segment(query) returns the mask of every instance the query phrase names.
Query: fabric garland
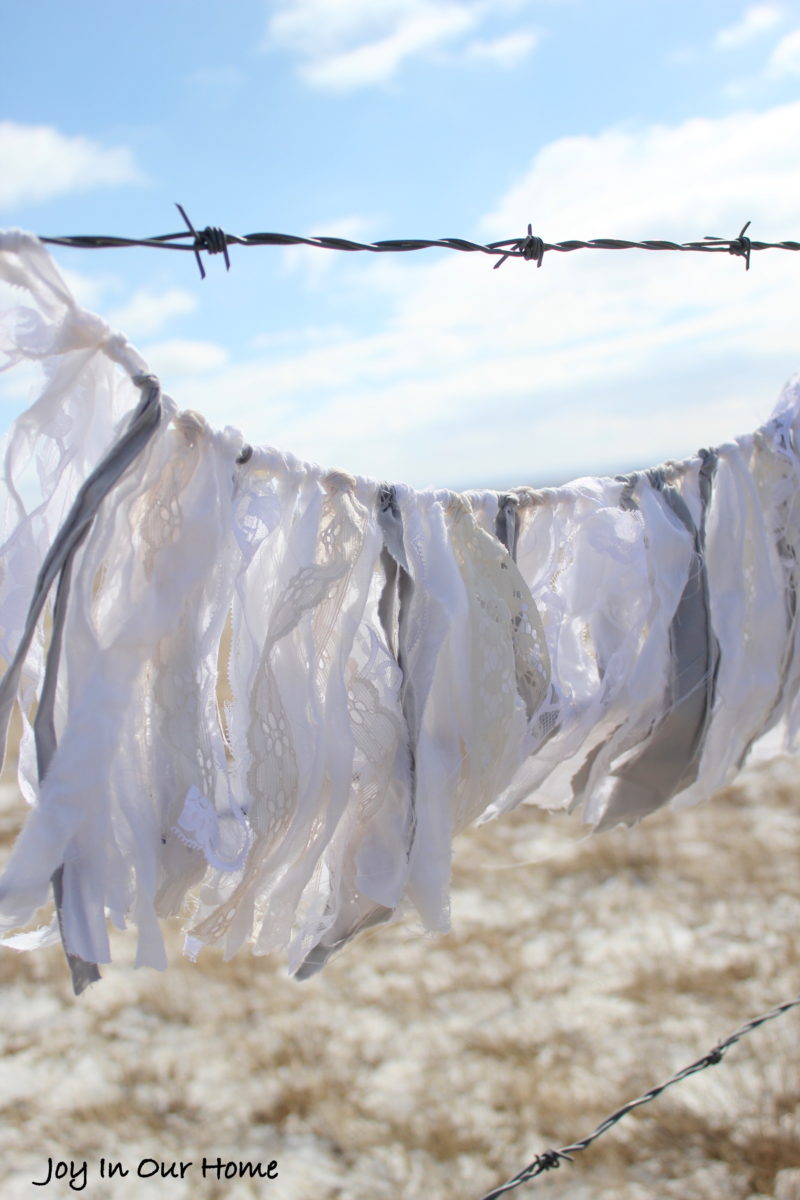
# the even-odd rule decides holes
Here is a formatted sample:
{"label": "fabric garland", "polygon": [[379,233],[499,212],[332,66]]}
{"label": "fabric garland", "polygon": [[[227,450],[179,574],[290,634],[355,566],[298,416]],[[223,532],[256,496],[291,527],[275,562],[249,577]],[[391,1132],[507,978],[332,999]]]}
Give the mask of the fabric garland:
{"label": "fabric garland", "polygon": [[[231,956],[247,941],[258,954],[287,946],[291,970],[308,977],[360,931],[414,911],[428,930],[446,930],[453,836],[526,800],[552,809],[577,808],[597,830],[632,823],[667,803],[693,804],[729,781],[764,735],[791,749],[800,723],[798,622],[800,378],[789,382],[770,421],[756,433],[686,460],[617,479],[584,478],[562,488],[475,492],[422,491],[323,469],[269,448],[249,448],[235,429],[214,430],[196,413],[179,411],[123,336],[77,305],[48,255],[32,235],[0,232],[0,280],[20,290],[20,303],[0,316],[1,369],[35,377],[36,397],[8,436],[4,469],[6,509],[0,560],[0,731],[4,742],[15,703],[22,721],[17,779],[31,810],[0,881],[0,934],[17,950],[62,937],[78,991],[111,959],[106,922],[138,925],[138,964],[166,966],[160,918],[182,917],[190,955],[212,943]],[[57,906],[48,927],[25,931],[54,892]]]}

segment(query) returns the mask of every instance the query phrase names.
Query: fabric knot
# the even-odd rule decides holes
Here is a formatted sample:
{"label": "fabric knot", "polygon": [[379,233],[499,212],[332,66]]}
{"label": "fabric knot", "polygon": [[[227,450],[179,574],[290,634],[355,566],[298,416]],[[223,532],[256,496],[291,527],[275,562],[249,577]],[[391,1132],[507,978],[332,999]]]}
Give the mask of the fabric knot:
{"label": "fabric knot", "polygon": [[397,507],[396,490],[394,486],[385,483],[381,483],[378,488],[377,501],[380,512],[395,511],[399,511]]}
{"label": "fabric knot", "polygon": [[143,373],[132,376],[132,382],[138,387],[143,389],[147,387],[151,388],[156,387],[160,387],[160,381],[156,375],[149,373]]}
{"label": "fabric knot", "polygon": [[108,356],[118,362],[125,351],[129,349],[130,344],[124,334],[119,331],[108,331],[103,341],[103,347]]}
{"label": "fabric knot", "polygon": [[24,252],[33,253],[39,244],[39,240],[33,233],[15,227],[0,231],[0,251],[19,255]]}
{"label": "fabric knot", "polygon": [[544,496],[539,490],[526,486],[521,486],[513,489],[513,494],[517,500],[518,508],[537,507],[544,503]]}
{"label": "fabric knot", "polygon": [[472,508],[467,498],[459,492],[448,492],[444,498],[444,506],[448,514],[452,516],[464,516],[472,514]]}
{"label": "fabric knot", "polygon": [[626,475],[618,475],[614,479],[624,485],[620,494],[619,507],[625,511],[639,511],[639,505],[634,494],[639,477],[637,472]]}
{"label": "fabric knot", "polygon": [[495,524],[495,535],[511,556],[516,562],[516,550],[519,527],[519,517],[518,513],[519,497],[512,493],[505,493],[498,496],[498,509]]}
{"label": "fabric knot", "polygon": [[344,491],[354,491],[356,487],[356,480],[352,475],[340,470],[332,470],[327,472],[322,481],[324,486],[328,492],[333,494]]}
{"label": "fabric knot", "polygon": [[199,413],[193,410],[183,410],[175,415],[174,424],[183,434],[190,447],[194,446],[199,436],[205,434],[208,428],[205,418]]}
{"label": "fabric knot", "polygon": [[[137,386],[153,386],[153,381],[158,382],[148,369],[147,364],[140,354],[130,343],[123,333],[106,326],[104,335],[100,344],[103,352],[111,361],[116,363],[128,373]],[[145,384],[136,383],[138,379],[147,380]]]}

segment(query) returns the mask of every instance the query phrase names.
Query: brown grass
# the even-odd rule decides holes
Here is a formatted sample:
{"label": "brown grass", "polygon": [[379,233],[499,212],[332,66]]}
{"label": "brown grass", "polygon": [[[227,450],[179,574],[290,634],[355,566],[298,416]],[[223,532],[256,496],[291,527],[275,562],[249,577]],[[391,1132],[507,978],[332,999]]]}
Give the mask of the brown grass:
{"label": "brown grass", "polygon": [[[516,1171],[539,1151],[584,1136],[612,1109],[703,1053],[747,1017],[796,992],[800,976],[799,769],[753,770],[743,784],[695,811],[660,814],[635,830],[590,839],[576,822],[524,809],[460,838],[454,866],[453,933],[438,939],[419,938],[408,927],[392,927],[365,938],[305,985],[287,979],[281,960],[240,955],[230,963],[207,951],[195,966],[180,957],[180,935],[167,930],[172,966],[166,974],[131,970],[132,936],[114,934],[116,964],[79,1002],[71,998],[59,950],[0,956],[0,979],[5,991],[0,1138],[4,1194],[21,1197],[50,1153],[97,1162],[100,1156],[197,1160],[206,1153],[237,1160],[279,1159],[280,1180],[269,1188],[247,1180],[184,1191],[170,1180],[170,1197],[384,1200],[406,1197],[469,1200]],[[553,1200],[743,1199],[779,1194],[780,1172],[800,1166],[799,1014],[792,1012],[730,1051],[723,1063],[686,1082],[625,1120],[581,1156],[537,1185]],[[90,1192],[101,1200],[151,1195],[129,1178]],[[0,830],[14,827],[20,812],[12,803],[0,811]]]}

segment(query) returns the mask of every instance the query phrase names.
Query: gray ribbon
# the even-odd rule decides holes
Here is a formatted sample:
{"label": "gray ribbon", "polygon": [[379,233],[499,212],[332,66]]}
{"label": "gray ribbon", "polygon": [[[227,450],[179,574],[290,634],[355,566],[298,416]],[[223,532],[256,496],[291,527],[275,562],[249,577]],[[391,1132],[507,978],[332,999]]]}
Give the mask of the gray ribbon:
{"label": "gray ribbon", "polygon": [[414,584],[409,568],[404,546],[402,516],[397,501],[395,488],[383,484],[379,492],[378,521],[385,541],[381,559],[386,579],[379,603],[379,615],[390,647],[393,651],[402,674],[401,693],[401,705],[409,733],[409,747],[411,758],[412,800],[412,813],[414,806],[414,751],[418,728],[418,717],[413,686],[408,669],[408,626],[409,610],[414,591]]}
{"label": "gray ribbon", "polygon": [[519,532],[519,524],[518,497],[510,492],[498,496],[498,510],[495,525],[495,533],[497,538],[507,550],[512,559],[516,561],[517,544]]}
{"label": "gray ribbon", "polygon": [[[386,572],[386,579],[379,606],[379,615],[386,633],[389,646],[393,649],[402,677],[400,698],[402,710],[408,732],[411,821],[407,851],[410,856],[416,832],[416,742],[419,731],[419,717],[413,683],[409,673],[408,652],[408,628],[410,607],[414,591],[414,583],[409,568],[404,543],[402,517],[394,488],[383,484],[379,494],[378,522],[384,536],[384,546],[381,560]],[[396,641],[394,635],[395,613],[396,617]]]}
{"label": "gray ribbon", "polygon": [[321,970],[333,955],[360,933],[385,923],[393,914],[394,910],[383,905],[377,904],[347,929],[341,937],[337,937],[333,942],[326,942],[324,936],[308,953],[294,974],[295,978],[301,981],[310,978]]}
{"label": "gray ribbon", "polygon": [[[707,571],[705,561],[705,523],[718,455],[713,451],[701,451],[702,464],[699,473],[700,523],[696,526],[680,490],[667,483],[663,470],[649,471],[646,477],[665,505],[693,538],[693,552],[687,580],[669,628],[670,665],[663,712],[638,754],[610,773],[614,783],[605,812],[596,829],[605,830],[621,822],[630,823],[646,816],[697,779],[704,742],[712,714],[719,663],[719,644],[712,628]],[[597,748],[572,783],[576,789],[586,784],[592,763],[598,752]]]}
{"label": "gray ribbon", "polygon": [[[378,496],[378,521],[383,537],[384,544],[381,553],[381,564],[384,574],[384,583],[378,606],[379,617],[387,639],[387,643],[395,658],[399,660],[399,634],[401,603],[400,596],[403,575],[413,589],[404,547],[402,518],[396,496],[395,488],[382,484]],[[405,600],[410,598],[408,588],[404,586]]]}
{"label": "gray ribbon", "polygon": [[[90,531],[100,505],[145,447],[159,426],[162,416],[161,389],[157,377],[141,375],[132,380],[144,394],[126,429],[80,488],[65,520],[43,562],[38,574],[22,637],[14,657],[0,683],[0,745],[5,749],[8,725],[18,689],[20,675],[46,600],[55,579],[59,580],[54,607],[52,632],[46,660],[42,689],[34,725],[37,766],[40,786],[44,780],[57,747],[54,716],[56,689],[73,563],[76,553]],[[52,874],[52,883],[59,926],[76,996],[100,977],[96,964],[87,962],[67,949],[63,923],[63,864]]]}

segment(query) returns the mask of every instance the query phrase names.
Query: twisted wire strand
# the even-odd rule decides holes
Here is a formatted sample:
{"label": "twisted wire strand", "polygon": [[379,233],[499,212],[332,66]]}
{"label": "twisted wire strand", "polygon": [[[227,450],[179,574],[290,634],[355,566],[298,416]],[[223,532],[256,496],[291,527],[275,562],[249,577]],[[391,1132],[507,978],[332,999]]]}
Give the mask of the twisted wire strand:
{"label": "twisted wire strand", "polygon": [[113,248],[134,246],[187,251],[195,254],[201,276],[206,277],[200,253],[223,254],[228,270],[231,266],[227,247],[260,245],[281,246],[302,245],[316,248],[348,252],[403,253],[433,248],[440,248],[495,257],[495,269],[512,257],[535,262],[540,268],[546,252],[568,253],[581,249],[670,251],[683,252],[726,253],[744,258],[749,271],[751,252],[772,249],[800,251],[800,241],[765,242],[753,240],[744,235],[751,222],[746,223],[736,238],[708,236],[701,240],[678,243],[661,239],[631,240],[608,238],[585,240],[573,239],[551,243],[533,234],[530,224],[526,236],[483,244],[461,238],[417,239],[387,239],[374,242],[361,242],[339,237],[312,237],[270,232],[260,232],[242,235],[228,233],[218,227],[207,226],[199,231],[194,227],[182,206],[177,205],[189,228],[182,231],[142,239],[99,235],[41,236],[42,243],[86,249]]}
{"label": "twisted wire strand", "polygon": [[513,1178],[483,1196],[480,1200],[496,1200],[524,1183],[529,1182],[548,1171],[559,1167],[562,1161],[572,1162],[574,1154],[584,1150],[633,1110],[655,1099],[670,1087],[688,1077],[720,1062],[727,1051],[744,1037],[763,1024],[800,1005],[800,995],[749,1020],[705,1054],[687,1066],[678,1071],[667,1080],[628,1102],[604,1119],[589,1136],[558,1149],[547,1150],[539,1154]]}

